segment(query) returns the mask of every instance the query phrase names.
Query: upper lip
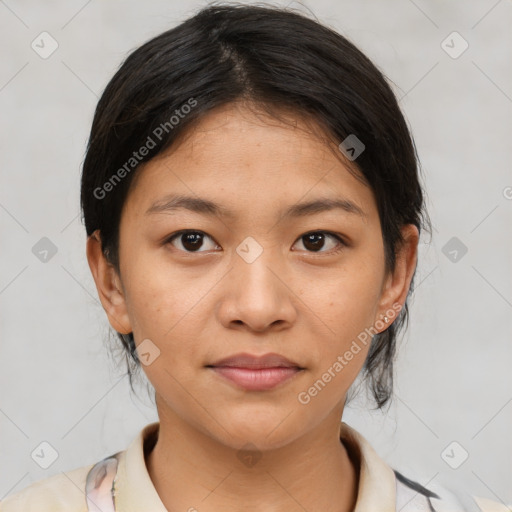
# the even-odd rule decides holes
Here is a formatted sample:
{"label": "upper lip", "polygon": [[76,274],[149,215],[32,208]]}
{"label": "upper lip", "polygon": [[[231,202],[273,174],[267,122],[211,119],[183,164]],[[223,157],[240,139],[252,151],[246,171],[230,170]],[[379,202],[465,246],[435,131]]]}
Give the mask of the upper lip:
{"label": "upper lip", "polygon": [[233,367],[257,369],[281,367],[294,367],[302,369],[299,364],[286,358],[285,357],[275,353],[269,353],[259,356],[246,353],[240,353],[220,360],[206,366],[213,367],[217,367],[221,366],[226,367]]}

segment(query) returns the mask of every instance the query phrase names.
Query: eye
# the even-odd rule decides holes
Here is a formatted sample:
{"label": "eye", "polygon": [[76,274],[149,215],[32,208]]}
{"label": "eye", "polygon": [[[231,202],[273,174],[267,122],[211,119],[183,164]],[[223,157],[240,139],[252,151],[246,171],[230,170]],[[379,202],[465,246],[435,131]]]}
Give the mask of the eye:
{"label": "eye", "polygon": [[[308,252],[329,252],[336,253],[342,250],[347,245],[339,235],[325,231],[317,231],[313,232],[307,233],[301,236],[298,240],[304,240],[303,244]],[[328,250],[324,251],[320,250],[325,247],[326,241],[330,238],[338,241],[338,245],[334,244],[334,250],[330,251]]]}
{"label": "eye", "polygon": [[[318,253],[324,253],[329,252],[336,253],[342,250],[347,245],[339,235],[325,231],[317,231],[304,234],[297,240],[302,241],[304,239],[303,244],[307,252]],[[193,230],[183,230],[175,233],[165,240],[165,244],[170,244],[182,251],[190,253],[195,252],[206,252],[198,250],[204,247],[204,239],[207,238],[213,242],[213,247],[206,250],[211,250],[219,247],[209,235],[201,231]],[[324,250],[326,243],[329,239],[337,241],[333,250]],[[176,240],[180,245],[174,244]],[[331,246],[334,244],[331,241]]]}
{"label": "eye", "polygon": [[[181,247],[178,246],[177,248],[185,252],[206,252],[197,250],[203,246],[203,241],[205,237],[213,241],[211,237],[205,233],[200,231],[194,231],[190,230],[188,231],[184,230],[173,234],[165,242],[165,244],[169,243],[177,247],[173,243],[175,239],[180,243]],[[215,243],[213,248],[218,247]]]}

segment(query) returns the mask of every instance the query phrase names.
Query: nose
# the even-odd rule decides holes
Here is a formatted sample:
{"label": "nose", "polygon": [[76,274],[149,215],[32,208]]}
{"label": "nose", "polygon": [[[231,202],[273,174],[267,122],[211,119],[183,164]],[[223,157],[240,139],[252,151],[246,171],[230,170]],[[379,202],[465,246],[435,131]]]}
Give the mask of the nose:
{"label": "nose", "polygon": [[279,330],[289,327],[294,323],[297,313],[294,302],[293,284],[290,280],[289,274],[273,258],[270,251],[264,251],[255,261],[249,262],[237,256],[223,286],[221,299],[217,310],[221,323],[227,328],[245,329],[256,332],[264,332],[268,330]]}

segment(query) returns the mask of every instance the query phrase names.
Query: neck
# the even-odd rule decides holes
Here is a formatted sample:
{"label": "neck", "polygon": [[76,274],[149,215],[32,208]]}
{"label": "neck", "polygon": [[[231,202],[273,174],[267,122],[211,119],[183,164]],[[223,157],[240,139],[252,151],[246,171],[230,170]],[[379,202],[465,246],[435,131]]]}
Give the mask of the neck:
{"label": "neck", "polygon": [[276,449],[244,454],[254,456],[244,459],[240,451],[221,443],[183,422],[177,417],[168,418],[160,416],[160,425],[157,442],[146,458],[148,472],[164,506],[170,511],[185,510],[207,512],[241,512],[305,512],[346,512],[353,511],[356,502],[359,470],[355,454],[340,441],[340,414],[326,420],[303,436],[286,445]]}

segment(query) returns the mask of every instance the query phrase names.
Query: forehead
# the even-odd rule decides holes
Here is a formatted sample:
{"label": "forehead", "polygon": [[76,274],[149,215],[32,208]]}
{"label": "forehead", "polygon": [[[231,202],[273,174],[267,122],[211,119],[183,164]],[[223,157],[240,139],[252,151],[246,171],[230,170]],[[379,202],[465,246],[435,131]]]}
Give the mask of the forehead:
{"label": "forehead", "polygon": [[194,161],[204,159],[205,152],[209,152],[208,158],[214,156],[215,160],[228,158],[246,160],[250,157],[269,160],[274,159],[274,164],[284,159],[288,162],[314,160],[319,167],[339,160],[346,168],[350,163],[336,147],[337,145],[332,136],[313,118],[284,108],[265,110],[263,106],[233,102],[216,108],[205,115],[180,137],[169,151],[164,156],[178,153]]}
{"label": "forehead", "polygon": [[360,179],[361,173],[337,148],[336,144],[322,128],[310,120],[286,111],[279,112],[279,118],[235,104],[229,104],[211,111],[181,136],[169,150],[150,161],[137,171],[137,178],[132,185],[131,193],[142,214],[157,204],[163,204],[167,196],[175,194],[208,198],[224,207],[224,211],[239,215],[244,211],[271,208],[277,204],[292,203],[320,197],[345,200],[371,215],[376,212],[372,190]]}

